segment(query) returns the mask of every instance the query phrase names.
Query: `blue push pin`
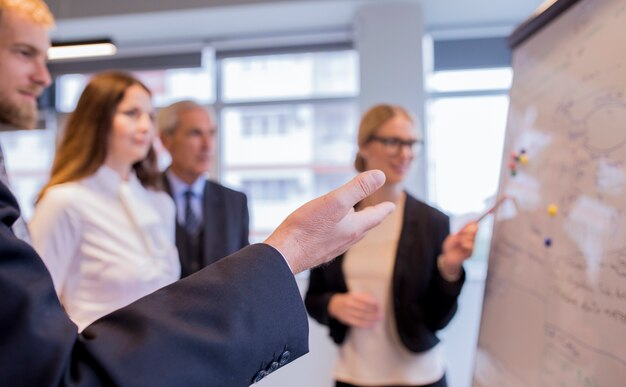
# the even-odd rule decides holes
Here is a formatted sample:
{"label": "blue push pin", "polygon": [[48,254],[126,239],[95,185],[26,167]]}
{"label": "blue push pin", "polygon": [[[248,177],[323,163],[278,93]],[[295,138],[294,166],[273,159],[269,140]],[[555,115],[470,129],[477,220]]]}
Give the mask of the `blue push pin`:
{"label": "blue push pin", "polygon": [[544,243],[546,247],[550,247],[552,244],[552,240],[549,238],[545,238]]}

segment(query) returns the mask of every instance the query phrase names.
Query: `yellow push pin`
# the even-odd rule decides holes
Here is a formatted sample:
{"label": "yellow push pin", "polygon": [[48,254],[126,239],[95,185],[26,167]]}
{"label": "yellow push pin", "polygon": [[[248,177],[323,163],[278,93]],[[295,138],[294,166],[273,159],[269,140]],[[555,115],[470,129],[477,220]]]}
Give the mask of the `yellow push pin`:
{"label": "yellow push pin", "polygon": [[550,216],[554,216],[556,215],[558,211],[558,207],[554,204],[550,204],[547,209],[548,213]]}
{"label": "yellow push pin", "polygon": [[527,155],[523,154],[519,156],[519,162],[523,165],[524,165],[528,164],[529,160]]}

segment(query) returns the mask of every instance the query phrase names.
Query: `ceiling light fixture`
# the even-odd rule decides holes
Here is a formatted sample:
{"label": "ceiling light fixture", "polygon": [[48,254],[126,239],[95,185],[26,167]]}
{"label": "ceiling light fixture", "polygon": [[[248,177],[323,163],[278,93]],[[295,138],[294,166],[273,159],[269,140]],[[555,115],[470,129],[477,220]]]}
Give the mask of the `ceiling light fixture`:
{"label": "ceiling light fixture", "polygon": [[53,42],[51,47],[48,50],[48,60],[56,60],[104,56],[108,56],[116,54],[117,48],[110,39],[101,39],[99,40],[65,42]]}

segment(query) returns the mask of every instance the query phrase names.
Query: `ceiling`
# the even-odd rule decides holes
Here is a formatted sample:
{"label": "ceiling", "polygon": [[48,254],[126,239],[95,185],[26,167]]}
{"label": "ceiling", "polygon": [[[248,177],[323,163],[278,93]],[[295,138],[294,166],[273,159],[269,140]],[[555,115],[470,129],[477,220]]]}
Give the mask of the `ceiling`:
{"label": "ceiling", "polygon": [[[322,31],[350,31],[355,15],[359,8],[377,4],[389,4],[393,0],[334,0],[318,1],[296,0],[176,0],[46,0],[57,19],[57,26],[52,33],[53,40],[62,41],[104,37],[110,37],[121,47],[139,47],[157,44],[179,46],[261,36],[272,36],[314,33]],[[517,25],[529,17],[543,0],[405,0],[392,2],[417,3],[423,8],[425,29],[435,36],[455,38],[483,36],[506,35]]]}

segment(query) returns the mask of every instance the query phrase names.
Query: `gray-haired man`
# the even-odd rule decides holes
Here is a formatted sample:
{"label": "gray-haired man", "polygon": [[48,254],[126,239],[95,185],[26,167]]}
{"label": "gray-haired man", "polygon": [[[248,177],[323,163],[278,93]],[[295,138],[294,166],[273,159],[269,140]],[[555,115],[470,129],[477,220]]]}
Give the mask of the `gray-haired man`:
{"label": "gray-haired man", "polygon": [[184,277],[248,245],[249,229],[249,213],[245,194],[228,188],[205,178],[213,161],[216,144],[216,125],[210,110],[192,101],[180,101],[160,110],[156,120],[162,143],[171,155],[171,166],[163,173],[163,180],[166,191],[172,196],[176,204],[177,212],[176,242],[181,263],[181,273]]}

